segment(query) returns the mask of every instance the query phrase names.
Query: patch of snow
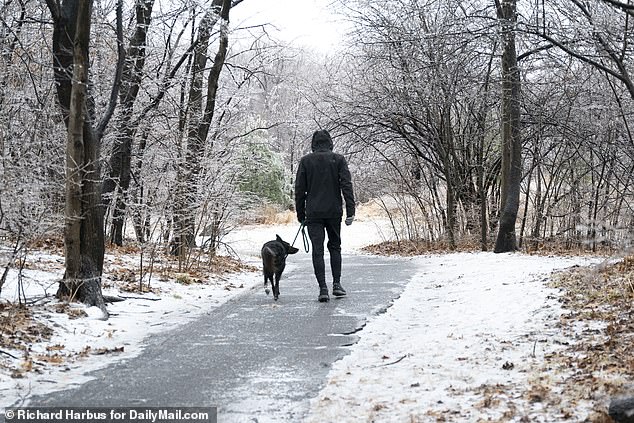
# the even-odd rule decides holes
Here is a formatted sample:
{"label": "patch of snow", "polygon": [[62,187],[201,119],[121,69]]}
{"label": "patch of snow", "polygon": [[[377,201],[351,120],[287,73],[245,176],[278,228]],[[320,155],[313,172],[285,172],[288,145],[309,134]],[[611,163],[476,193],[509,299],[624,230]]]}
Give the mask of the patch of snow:
{"label": "patch of snow", "polygon": [[[359,334],[360,342],[351,348],[350,355],[335,363],[324,388],[311,403],[311,411],[305,422],[430,421],[475,421],[502,418],[512,401],[516,416],[531,415],[531,421],[552,421],[553,416],[540,416],[539,405],[518,398],[520,390],[528,386],[531,366],[543,360],[544,355],[559,347],[562,335],[546,323],[558,321],[561,310],[556,299],[558,291],[545,287],[544,283],[553,271],[580,264],[588,264],[589,259],[528,256],[520,254],[458,253],[445,255],[434,255],[417,258],[421,270],[410,282],[400,297],[387,312],[372,319]],[[497,400],[484,404],[483,393],[488,388]]]}

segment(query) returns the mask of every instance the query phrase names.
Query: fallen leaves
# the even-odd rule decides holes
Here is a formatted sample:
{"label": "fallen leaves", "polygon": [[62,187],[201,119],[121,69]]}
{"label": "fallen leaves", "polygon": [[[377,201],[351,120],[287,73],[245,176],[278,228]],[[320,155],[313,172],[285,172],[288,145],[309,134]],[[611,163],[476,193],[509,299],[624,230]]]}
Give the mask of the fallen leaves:
{"label": "fallen leaves", "polygon": [[148,286],[147,284],[140,285],[138,281],[130,282],[123,284],[119,284],[118,287],[122,292],[135,293],[148,293],[159,294],[161,291],[157,288]]}
{"label": "fallen leaves", "polygon": [[[413,256],[431,253],[440,253],[471,252],[482,251],[482,246],[480,240],[476,237],[463,236],[457,241],[455,246],[452,248],[446,240],[429,241],[427,240],[410,240],[386,241],[364,247],[362,250],[372,254],[390,256],[394,255],[405,256]],[[588,246],[580,245],[575,248],[563,243],[557,242],[556,240],[548,241],[541,240],[539,243],[539,248],[535,248],[535,244],[530,242],[524,242],[524,252],[533,255],[581,256],[586,255],[609,254],[616,253],[613,249],[606,247],[598,248],[599,252],[593,250]]]}
{"label": "fallen leaves", "polygon": [[87,314],[83,308],[77,307],[71,303],[65,302],[61,302],[53,306],[55,313],[63,313],[68,315],[70,319],[77,319],[87,317]]}
{"label": "fallen leaves", "polygon": [[401,241],[386,241],[379,244],[375,244],[364,247],[362,250],[373,254],[391,256],[391,255],[412,256],[428,253],[437,253],[463,251],[478,251],[480,248],[478,244],[469,242],[465,242],[461,244],[454,249],[451,249],[448,244],[440,242],[416,241],[405,240]]}
{"label": "fallen leaves", "polygon": [[241,289],[245,287],[243,286],[245,285],[241,284],[238,286],[232,283],[229,283],[224,286],[224,288],[225,290],[230,291],[234,289],[236,289],[240,288]]}
{"label": "fallen leaves", "polygon": [[54,236],[42,237],[34,240],[29,243],[29,250],[39,250],[52,252],[58,254],[63,254],[64,248],[64,242],[63,238],[61,234]]}
{"label": "fallen leaves", "polygon": [[[36,307],[29,307],[0,302],[0,349],[3,353],[2,367],[6,369],[10,377],[17,379],[23,378],[29,373],[35,372],[40,373],[48,366],[58,367],[92,355],[101,355],[121,353],[125,350],[123,346],[113,347],[102,347],[95,349],[90,346],[85,347],[79,351],[73,351],[65,345],[58,343],[47,344],[54,333],[52,328],[46,322],[45,315],[50,312],[67,314],[71,320],[86,316],[85,312],[82,307],[64,302]],[[105,339],[112,338],[112,331],[106,331]]]}
{"label": "fallen leaves", "polygon": [[215,256],[207,266],[210,271],[215,274],[220,274],[233,273],[245,271],[259,271],[259,269],[253,266],[245,264],[240,261],[228,256]]}
{"label": "fallen leaves", "polygon": [[550,394],[551,388],[546,384],[541,381],[539,381],[543,383],[532,383],[525,395],[526,399],[531,403],[541,403],[546,401]]}
{"label": "fallen leaves", "polygon": [[[629,285],[634,278],[634,257],[629,257],[617,263],[603,266],[597,269],[579,268],[559,273],[551,282],[551,286],[562,290],[561,302],[565,311],[557,324],[568,340],[560,343],[560,348],[545,356],[542,368],[537,370],[543,374],[558,374],[557,378],[543,378],[539,383],[533,383],[526,393],[529,402],[541,403],[543,407],[561,408],[561,404],[569,404],[572,409],[582,401],[592,404],[594,411],[587,421],[603,422],[610,397],[619,395],[625,386],[634,383],[634,359],[631,353],[634,349],[634,292]],[[560,414],[571,413],[562,407]]]}
{"label": "fallen leaves", "polygon": [[113,281],[118,281],[128,283],[138,283],[138,278],[136,272],[130,269],[126,268],[117,268],[111,269],[108,273],[108,278]]}
{"label": "fallen leaves", "polygon": [[49,351],[60,351],[64,349],[65,347],[66,346],[59,344],[55,344],[57,345],[51,345],[46,347],[46,350]]}
{"label": "fallen leaves", "polygon": [[60,365],[64,363],[65,361],[65,357],[58,353],[53,353],[55,354],[46,354],[48,355],[39,354],[35,356],[38,361],[41,361],[49,364]]}
{"label": "fallen leaves", "polygon": [[120,347],[108,348],[100,348],[94,351],[93,354],[96,355],[102,355],[116,353],[120,353],[124,352],[124,348],[125,347],[121,346]]}
{"label": "fallen leaves", "polygon": [[35,319],[31,309],[22,305],[14,305],[6,303],[0,303],[0,348],[4,348],[16,350],[26,350],[29,344],[46,341],[50,338],[53,332],[51,328]]}

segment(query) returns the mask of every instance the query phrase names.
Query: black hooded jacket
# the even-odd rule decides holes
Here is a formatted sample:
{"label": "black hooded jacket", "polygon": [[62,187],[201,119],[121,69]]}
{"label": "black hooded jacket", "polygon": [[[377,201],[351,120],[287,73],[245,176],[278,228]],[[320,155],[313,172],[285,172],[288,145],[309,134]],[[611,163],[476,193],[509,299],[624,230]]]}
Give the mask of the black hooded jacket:
{"label": "black hooded jacket", "polygon": [[346,205],[346,216],[350,217],[355,215],[355,204],[351,177],[346,160],[342,155],[333,152],[333,143],[328,131],[323,130],[314,132],[312,140],[312,153],[306,155],[300,160],[295,183],[295,195],[296,209],[298,220],[313,219],[341,218],[343,214],[342,195]]}

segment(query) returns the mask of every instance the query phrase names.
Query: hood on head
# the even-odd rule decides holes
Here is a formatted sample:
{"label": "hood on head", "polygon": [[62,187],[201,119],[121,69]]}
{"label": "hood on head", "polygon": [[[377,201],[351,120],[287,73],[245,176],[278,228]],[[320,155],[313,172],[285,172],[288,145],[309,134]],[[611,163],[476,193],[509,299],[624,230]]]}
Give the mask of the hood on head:
{"label": "hood on head", "polygon": [[318,151],[333,150],[333,142],[331,136],[327,130],[319,130],[314,132],[312,139],[312,143],[311,145],[312,151]]}

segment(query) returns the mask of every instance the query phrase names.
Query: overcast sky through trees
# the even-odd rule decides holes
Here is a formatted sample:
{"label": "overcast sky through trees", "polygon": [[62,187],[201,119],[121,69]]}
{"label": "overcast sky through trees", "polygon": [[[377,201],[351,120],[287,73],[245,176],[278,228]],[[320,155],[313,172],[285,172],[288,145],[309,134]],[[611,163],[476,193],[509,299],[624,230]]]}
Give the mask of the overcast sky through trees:
{"label": "overcast sky through trees", "polygon": [[324,52],[341,43],[345,29],[345,25],[337,14],[332,0],[247,0],[232,10],[231,20],[234,27],[242,27],[254,25],[271,24],[266,31],[274,38],[283,40],[297,46],[309,46]]}

